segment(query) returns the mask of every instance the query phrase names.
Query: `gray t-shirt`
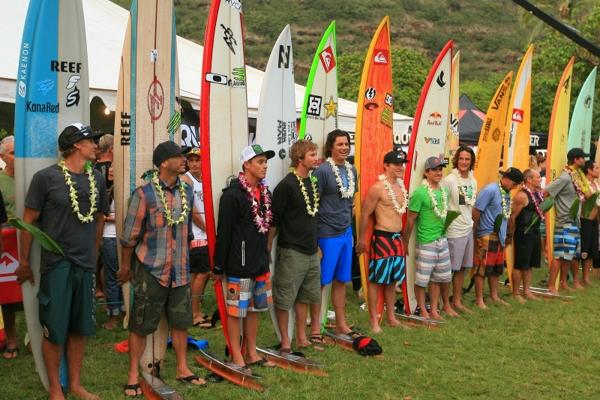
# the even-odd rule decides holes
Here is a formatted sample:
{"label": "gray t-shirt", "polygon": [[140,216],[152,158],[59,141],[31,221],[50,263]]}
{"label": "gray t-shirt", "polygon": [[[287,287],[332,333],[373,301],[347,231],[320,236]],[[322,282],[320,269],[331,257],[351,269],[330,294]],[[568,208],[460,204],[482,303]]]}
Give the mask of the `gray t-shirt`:
{"label": "gray t-shirt", "polygon": [[571,207],[577,198],[577,194],[576,192],[570,176],[567,172],[562,172],[562,174],[555,180],[546,186],[545,190],[555,199],[555,204],[554,206],[556,214],[556,221],[557,225],[562,225],[566,223],[577,223],[570,218],[569,213]]}
{"label": "gray t-shirt", "polygon": [[[66,257],[42,249],[41,268],[42,273],[52,270],[53,266],[64,258],[86,271],[95,272],[96,268],[97,255],[95,251],[96,227],[96,220],[89,223],[81,223],[71,208],[68,188],[61,170],[56,164],[36,172],[31,181],[25,201],[25,207],[40,211],[38,222],[40,228],[60,245]],[[85,215],[90,209],[90,192],[87,174],[79,174],[71,173],[72,179],[77,190],[80,212]],[[97,189],[97,204],[98,212],[109,213],[109,207],[105,182],[100,172],[94,171]]]}
{"label": "gray t-shirt", "polygon": [[[333,237],[338,236],[346,230],[352,224],[352,216],[353,198],[346,199],[341,197],[338,188],[333,170],[330,164],[325,160],[314,173],[318,180],[318,188],[320,195],[320,202],[318,214],[318,237]],[[348,175],[346,169],[343,165],[339,165],[338,168],[344,187],[348,187]],[[352,172],[354,176],[355,184],[355,193],[358,186],[358,179],[356,169],[352,165]]]}

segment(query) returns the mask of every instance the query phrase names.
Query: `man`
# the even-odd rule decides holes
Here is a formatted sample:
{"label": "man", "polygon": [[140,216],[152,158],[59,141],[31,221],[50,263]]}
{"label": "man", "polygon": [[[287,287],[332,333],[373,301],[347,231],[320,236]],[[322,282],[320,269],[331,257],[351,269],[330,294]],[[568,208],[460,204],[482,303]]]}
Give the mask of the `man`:
{"label": "man", "polygon": [[[582,281],[583,285],[590,285],[590,270],[594,265],[598,266],[599,259],[598,248],[598,215],[597,200],[596,204],[588,215],[581,215],[580,221],[581,225],[581,255],[582,261]],[[596,181],[600,175],[600,166],[592,160],[587,160],[582,170],[591,186],[591,192],[594,193],[594,187],[590,184]]]}
{"label": "man", "polygon": [[[110,168],[113,160],[113,144],[114,138],[112,134],[101,134],[98,143],[98,147],[96,153],[96,162],[94,166],[103,176],[106,184],[107,190],[111,189],[113,184],[113,180],[109,173]],[[114,259],[102,260],[102,256],[107,259],[107,254],[116,255],[116,249],[110,249],[106,250],[101,247],[101,262],[97,262],[96,279],[96,298],[105,298],[108,303],[110,297],[114,300],[115,287],[107,288],[106,275],[113,273],[106,270],[106,264],[114,264]],[[111,321],[114,316],[115,305],[109,304],[107,308],[109,313],[109,321],[103,326],[110,326],[116,323]],[[112,291],[111,296],[106,292]],[[100,246],[103,247],[104,243]]]}
{"label": "man", "polygon": [[124,394],[129,397],[141,395],[141,389],[138,380],[140,359],[146,345],[146,337],[155,331],[164,312],[171,328],[171,335],[176,357],[176,379],[194,385],[204,385],[205,381],[192,373],[187,364],[187,330],[192,324],[188,238],[191,228],[190,212],[193,204],[193,189],[179,179],[179,175],[185,172],[185,154],[189,149],[180,147],[170,140],[157,145],[153,152],[152,162],[159,170],[152,175],[149,182],[137,188],[132,194],[121,239],[122,257],[118,278],[122,285],[133,278],[134,297],[129,322],[129,371],[128,382],[124,389]]}
{"label": "man", "polygon": [[482,309],[487,309],[483,296],[484,281],[487,276],[490,292],[490,298],[492,302],[503,305],[509,305],[498,296],[498,281],[504,270],[504,250],[507,237],[507,223],[511,215],[511,204],[510,191],[523,182],[523,174],[519,169],[511,167],[501,173],[502,177],[499,182],[490,183],[479,192],[473,210],[473,229],[476,237],[475,246],[475,270],[474,274],[476,293],[476,306]]}
{"label": "man", "polygon": [[211,315],[204,315],[201,310],[201,302],[209,275],[210,269],[208,254],[208,245],[205,224],[204,201],[202,185],[201,160],[200,150],[196,147],[186,154],[187,164],[189,171],[181,178],[193,188],[194,196],[194,211],[192,215],[192,227],[193,239],[190,243],[190,271],[192,275],[191,285],[193,324],[201,328],[212,328]]}
{"label": "man", "polygon": [[[320,263],[317,244],[317,212],[319,208],[319,197],[316,181],[309,173],[318,165],[317,145],[307,140],[302,140],[293,144],[290,149],[292,171],[284,177],[274,190],[273,201],[274,226],[270,231],[268,249],[270,253],[273,238],[278,234],[277,257],[273,282],[273,298],[281,339],[281,351],[291,350],[291,343],[288,333],[289,310],[293,307],[296,313],[296,344],[300,349],[314,344],[316,348],[325,343],[320,333]],[[307,338],[305,328],[307,317],[307,308],[310,308],[311,324],[311,335]]]}
{"label": "man", "polygon": [[[416,276],[414,289],[421,317],[443,320],[438,311],[438,305],[440,294],[447,296],[450,282],[452,278],[448,242],[444,233],[444,227],[448,206],[448,192],[440,185],[443,175],[443,168],[447,165],[443,157],[429,157],[425,162],[424,182],[410,196],[407,219],[404,234],[405,247],[408,248],[410,236],[415,224],[417,229],[416,238]],[[426,296],[425,291],[429,285],[430,291],[431,312],[427,311],[425,302]],[[447,300],[444,304],[444,311],[451,316],[457,315]]]}
{"label": "man", "polygon": [[[267,311],[272,303],[269,264],[269,254],[267,250],[268,233],[273,221],[271,205],[271,196],[267,188],[263,183],[267,169],[267,160],[276,156],[273,150],[264,151],[260,145],[256,144],[243,149],[241,159],[243,172],[238,175],[237,179],[232,179],[229,186],[224,189],[219,204],[219,212],[213,274],[216,279],[225,280],[225,286],[227,309],[227,319],[233,365],[243,370],[254,365],[272,367],[274,364],[261,358],[256,352],[256,342],[259,323],[257,313]],[[239,339],[242,332],[246,343],[246,357],[243,356]]]}
{"label": "man", "polygon": [[[509,226],[511,231],[509,236],[513,238],[514,260],[514,268],[512,272],[512,296],[521,304],[525,303],[525,299],[536,300],[537,298],[530,290],[532,272],[530,268],[539,268],[541,264],[541,238],[540,225],[545,217],[540,205],[543,200],[543,194],[541,186],[542,178],[538,171],[530,168],[523,172],[524,183],[522,189],[514,195],[512,202],[512,209]],[[524,298],[520,295],[522,285]]]}
{"label": "man", "polygon": [[585,158],[590,156],[580,148],[572,148],[567,154],[568,164],[559,177],[547,185],[545,189],[546,194],[555,198],[555,218],[553,258],[550,268],[548,288],[551,293],[557,293],[555,285],[556,279],[560,271],[560,289],[573,290],[567,283],[567,276],[570,265],[574,286],[577,290],[583,288],[578,280],[578,275],[580,252],[580,231],[577,225],[577,219],[573,220],[570,211],[572,206],[577,198],[582,204],[591,194],[589,183],[581,169],[585,164]]}
{"label": "man", "polygon": [[352,253],[353,244],[352,229],[352,212],[354,196],[357,190],[357,174],[355,169],[347,160],[350,149],[350,137],[348,133],[342,130],[336,129],[327,135],[325,150],[326,161],[322,163],[315,172],[321,201],[318,216],[318,244],[322,254],[321,265],[321,281],[322,289],[331,284],[332,288],[331,295],[336,321],[335,332],[339,334],[356,335],[348,325],[345,316],[345,291],[346,283],[351,281]]}
{"label": "man", "polygon": [[373,333],[382,332],[377,313],[378,294],[383,290],[388,324],[393,327],[399,326],[400,322],[395,318],[395,303],[396,285],[402,283],[405,278],[405,253],[401,234],[402,226],[402,218],[406,211],[408,204],[407,193],[402,182],[405,169],[404,165],[407,161],[399,151],[391,151],[385,155],[383,160],[384,174],[369,188],[361,211],[360,226],[356,250],[359,254],[367,251],[367,245],[364,237],[370,217],[374,219],[370,250],[368,297],[371,329]]}
{"label": "man", "polygon": [[113,150],[114,136],[108,133],[101,136],[98,142],[97,159],[96,158],[95,168],[102,173],[105,179],[107,187],[109,190],[112,185],[112,179],[109,178],[109,169],[112,164],[113,160]]}
{"label": "man", "polygon": [[447,229],[447,235],[453,275],[452,280],[452,300],[453,308],[466,313],[472,313],[462,302],[462,294],[465,272],[473,267],[473,257],[474,245],[472,212],[477,193],[477,184],[472,171],[475,164],[475,154],[470,147],[462,146],[457,149],[452,160],[453,171],[442,180],[442,185],[449,191],[449,209],[461,213]]}
{"label": "man", "polygon": [[[42,350],[49,380],[49,394],[51,399],[64,399],[59,380],[59,370],[62,348],[65,344],[69,374],[70,390],[75,396],[86,399],[99,399],[97,395],[88,392],[81,384],[80,378],[85,346],[85,337],[95,335],[95,316],[93,292],[94,286],[94,274],[105,214],[109,210],[103,176],[88,165],[95,160],[96,136],[89,127],[78,122],[66,127],[59,136],[58,143],[63,158],[61,162],[38,171],[32,178],[26,198],[23,220],[28,224],[37,223],[42,230],[58,243],[64,252],[64,256],[42,249],[40,286],[38,295],[39,303],[39,317],[43,330]],[[33,281],[33,275],[29,264],[32,235],[22,230],[20,238],[20,258],[17,273],[20,282]]]}

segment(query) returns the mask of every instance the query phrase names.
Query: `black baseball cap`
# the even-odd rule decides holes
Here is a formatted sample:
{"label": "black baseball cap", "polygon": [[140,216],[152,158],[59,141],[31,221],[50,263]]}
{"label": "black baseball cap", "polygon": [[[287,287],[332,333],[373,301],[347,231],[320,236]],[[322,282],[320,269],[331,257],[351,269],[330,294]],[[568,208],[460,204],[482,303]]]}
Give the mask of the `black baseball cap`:
{"label": "black baseball cap", "polygon": [[158,168],[162,162],[170,158],[182,155],[184,155],[192,149],[189,147],[183,147],[178,145],[172,141],[165,141],[156,146],[153,152],[153,156],[152,160],[154,165]]}
{"label": "black baseball cap", "polygon": [[409,162],[406,158],[404,153],[399,151],[394,150],[385,154],[383,161],[384,163],[393,164],[403,164]]}
{"label": "black baseball cap", "polygon": [[82,140],[87,139],[92,139],[94,140],[102,136],[105,133],[99,132],[93,132],[90,126],[85,125],[79,122],[76,122],[65,127],[59,136],[58,143],[60,151],[64,151],[72,148],[74,144]]}
{"label": "black baseball cap", "polygon": [[514,183],[519,184],[523,182],[524,178],[522,173],[519,169],[514,167],[510,167],[504,171],[500,171],[501,175],[513,181]]}
{"label": "black baseball cap", "polygon": [[590,154],[584,152],[583,149],[579,148],[573,148],[568,151],[567,156],[568,163],[570,164],[577,158],[586,158],[590,157]]}

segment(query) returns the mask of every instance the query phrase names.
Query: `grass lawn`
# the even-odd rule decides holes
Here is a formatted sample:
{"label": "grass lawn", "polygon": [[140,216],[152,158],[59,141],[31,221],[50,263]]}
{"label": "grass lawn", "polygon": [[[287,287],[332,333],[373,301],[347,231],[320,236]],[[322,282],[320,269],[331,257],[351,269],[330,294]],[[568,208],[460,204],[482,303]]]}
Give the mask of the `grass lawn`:
{"label": "grass lawn", "polygon": [[[211,384],[205,388],[196,388],[178,383],[174,380],[174,353],[169,349],[163,377],[188,399],[252,399],[256,398],[299,399],[586,399],[599,398],[597,382],[600,367],[597,311],[600,307],[600,282],[595,281],[593,286],[576,294],[576,300],[568,302],[553,300],[531,301],[522,306],[510,299],[511,307],[492,306],[488,311],[452,320],[441,329],[429,330],[424,328],[388,329],[376,337],[384,349],[384,359],[368,359],[332,346],[324,352],[308,351],[309,355],[325,364],[329,376],[321,378],[280,369],[260,369],[267,392],[261,394],[245,390],[226,382]],[[113,344],[125,338],[127,334],[123,330],[109,332],[99,329],[96,337],[89,341],[83,371],[83,381],[87,388],[100,394],[103,399],[123,399],[122,388],[127,376],[127,356],[113,351]],[[21,347],[20,357],[13,361],[0,360],[0,397],[6,399],[44,399],[45,393],[34,370],[32,357]],[[194,328],[190,334],[208,339],[213,353],[222,354],[223,340],[220,330],[207,331]],[[349,292],[349,320],[359,326],[368,327],[367,314],[359,310],[357,298]],[[277,341],[266,313],[262,318],[261,343],[269,345]],[[25,326],[22,314],[18,320],[18,330],[23,333]],[[466,304],[472,304],[473,293],[466,296]],[[194,365],[193,370],[204,376],[205,371]],[[193,351],[189,351],[189,361],[193,365]],[[99,324],[106,318],[99,313]],[[508,292],[503,291],[503,297],[508,298]]]}

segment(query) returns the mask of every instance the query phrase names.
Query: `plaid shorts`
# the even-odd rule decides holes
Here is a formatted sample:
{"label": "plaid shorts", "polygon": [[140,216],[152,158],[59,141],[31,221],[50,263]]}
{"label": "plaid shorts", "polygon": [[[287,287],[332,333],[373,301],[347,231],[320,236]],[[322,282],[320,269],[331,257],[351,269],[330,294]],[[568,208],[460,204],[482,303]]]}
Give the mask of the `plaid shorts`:
{"label": "plaid shorts", "polygon": [[243,278],[227,277],[224,283],[225,297],[226,295],[227,314],[232,317],[245,318],[248,312],[259,312],[268,311],[269,307],[272,303],[272,290],[270,277],[270,273],[266,273],[253,279],[249,278]]}
{"label": "plaid shorts", "polygon": [[554,259],[571,260],[575,260],[580,258],[580,232],[578,227],[570,222],[565,224],[555,226],[553,243],[554,247],[553,254]]}
{"label": "plaid shorts", "polygon": [[475,267],[475,273],[481,277],[498,276],[502,275],[504,267],[504,247],[502,246],[496,233],[492,233],[478,238],[477,239],[477,250],[474,261]]}

